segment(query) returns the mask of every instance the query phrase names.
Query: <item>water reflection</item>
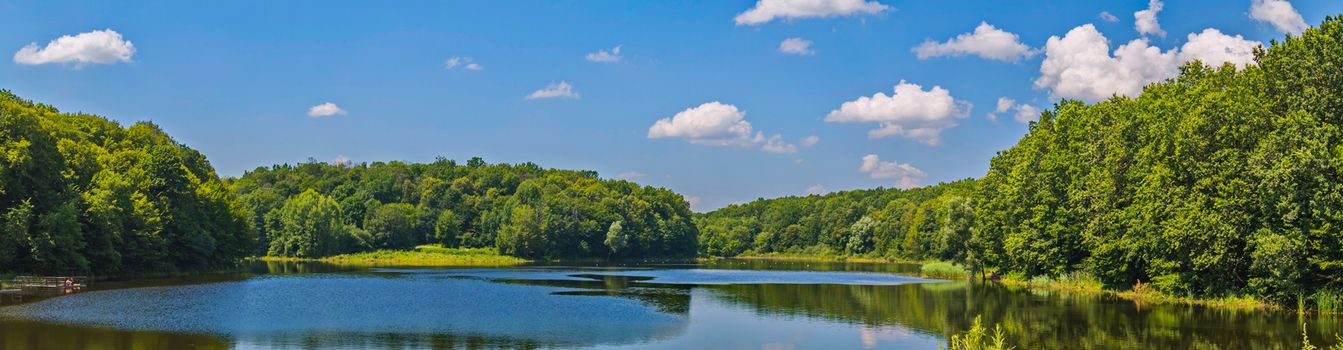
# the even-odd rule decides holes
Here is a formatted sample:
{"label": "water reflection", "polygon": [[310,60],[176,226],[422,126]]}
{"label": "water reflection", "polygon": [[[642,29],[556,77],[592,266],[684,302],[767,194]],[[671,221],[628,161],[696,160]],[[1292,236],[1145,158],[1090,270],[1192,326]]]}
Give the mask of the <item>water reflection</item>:
{"label": "water reflection", "polygon": [[1343,332],[1339,318],[1278,313],[1222,311],[1190,306],[1142,305],[1108,297],[956,282],[925,283],[891,274],[918,271],[913,265],[792,262],[726,260],[696,265],[551,267],[541,266],[507,269],[349,269],[316,264],[258,263],[249,273],[174,279],[105,283],[94,286],[103,290],[0,308],[0,346],[5,349],[354,348],[418,349],[595,347],[600,348],[930,348],[949,334],[966,330],[977,315],[989,324],[1002,324],[1009,340],[1020,348],[1097,348],[1299,349],[1302,320],[1316,345],[1335,343],[1334,333]]}

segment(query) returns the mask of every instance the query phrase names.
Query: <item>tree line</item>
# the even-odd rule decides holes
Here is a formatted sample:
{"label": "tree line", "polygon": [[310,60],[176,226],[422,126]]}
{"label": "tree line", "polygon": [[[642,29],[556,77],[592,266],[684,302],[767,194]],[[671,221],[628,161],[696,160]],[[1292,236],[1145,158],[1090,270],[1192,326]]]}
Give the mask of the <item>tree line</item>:
{"label": "tree line", "polygon": [[1026,279],[1041,276],[1057,277],[1075,273],[1091,274],[1110,288],[1124,289],[1142,282],[1170,295],[1193,296],[1254,295],[1283,302],[1343,288],[1343,125],[1343,20],[1332,16],[1320,26],[1255,51],[1255,65],[1210,67],[1193,61],[1175,78],[1150,85],[1136,98],[1117,97],[1095,104],[1064,100],[1042,114],[1016,146],[996,154],[985,177],[913,190],[878,189],[766,200],[724,208],[698,217],[703,255],[779,252],[825,252],[919,260],[934,259],[960,262],[974,270],[1013,275]]}
{"label": "tree line", "polygon": [[380,249],[407,249],[424,243],[439,243],[449,246],[498,248],[499,253],[527,258],[554,259],[680,257],[694,256],[698,232],[684,197],[665,189],[643,186],[628,181],[600,179],[596,172],[545,169],[533,164],[488,164],[479,158],[472,158],[463,165],[441,158],[425,165],[396,162],[361,164],[331,164],[312,161],[295,165],[279,165],[250,171],[231,183],[258,238],[252,254],[309,258]]}
{"label": "tree line", "polygon": [[246,220],[232,193],[203,155],[176,142],[154,124],[142,122],[126,127],[98,116],[75,113],[62,113],[50,106],[25,100],[0,89],[0,272],[78,273],[116,274],[211,269],[231,266],[254,245]]}

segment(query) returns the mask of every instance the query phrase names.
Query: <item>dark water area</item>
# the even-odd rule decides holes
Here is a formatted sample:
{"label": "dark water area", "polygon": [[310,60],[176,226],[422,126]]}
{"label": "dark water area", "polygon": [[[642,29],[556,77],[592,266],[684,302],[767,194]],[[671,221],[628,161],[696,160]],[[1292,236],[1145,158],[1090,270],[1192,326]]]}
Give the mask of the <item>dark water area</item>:
{"label": "dark water area", "polygon": [[0,349],[436,349],[521,348],[672,349],[933,349],[949,335],[967,330],[977,315],[988,324],[1000,324],[1017,349],[1301,349],[1302,323],[1316,345],[1331,345],[1343,331],[1339,317],[1277,312],[1230,311],[1179,305],[1143,305],[1111,297],[914,278],[918,266],[895,264],[788,262],[760,260],[724,260],[706,263],[623,266],[530,266],[510,268],[391,268],[355,269],[318,264],[256,263],[247,273],[100,283],[88,291],[50,298],[0,302]]}

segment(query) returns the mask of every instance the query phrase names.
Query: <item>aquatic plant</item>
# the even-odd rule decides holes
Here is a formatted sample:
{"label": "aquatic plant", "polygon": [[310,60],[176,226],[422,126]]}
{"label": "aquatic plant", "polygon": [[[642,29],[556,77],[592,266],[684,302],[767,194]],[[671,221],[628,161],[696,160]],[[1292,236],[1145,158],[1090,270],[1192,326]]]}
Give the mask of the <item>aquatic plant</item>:
{"label": "aquatic plant", "polygon": [[939,343],[939,349],[952,350],[1005,350],[1014,348],[1006,346],[1005,333],[1001,325],[995,325],[992,337],[988,337],[988,331],[983,325],[980,316],[976,316],[971,327],[966,333],[952,335],[945,347]]}

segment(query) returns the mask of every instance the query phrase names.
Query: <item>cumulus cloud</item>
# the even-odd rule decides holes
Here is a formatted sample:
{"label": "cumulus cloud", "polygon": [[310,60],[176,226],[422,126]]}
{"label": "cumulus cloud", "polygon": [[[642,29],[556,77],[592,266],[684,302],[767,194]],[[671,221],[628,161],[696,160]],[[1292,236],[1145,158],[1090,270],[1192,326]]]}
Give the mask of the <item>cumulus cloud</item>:
{"label": "cumulus cloud", "polygon": [[1025,124],[1035,120],[1039,117],[1041,110],[1031,105],[1025,104],[1016,105],[1016,111],[1014,118],[1017,122]]}
{"label": "cumulus cloud", "polygon": [[341,166],[348,165],[352,164],[352,159],[344,155],[339,155],[327,163],[334,166]]}
{"label": "cumulus cloud", "polygon": [[997,102],[996,107],[994,113],[1002,113],[1007,111],[1011,109],[1015,104],[1015,100],[1007,97],[1000,97]]}
{"label": "cumulus cloud", "polygon": [[348,113],[335,104],[330,102],[326,102],[309,108],[307,115],[311,117],[329,117],[339,115],[345,115]]}
{"label": "cumulus cloud", "polygon": [[586,57],[587,61],[602,63],[619,63],[624,58],[621,54],[621,46],[615,46],[609,50],[603,49],[587,54]]}
{"label": "cumulus cloud", "polygon": [[858,0],[759,0],[754,7],[737,15],[734,20],[737,25],[756,25],[769,22],[777,18],[792,19],[848,16],[860,14],[875,14],[892,9],[891,7],[874,1]]}
{"label": "cumulus cloud", "polygon": [[552,98],[566,98],[577,99],[581,97],[573,88],[570,84],[565,81],[561,81],[557,83],[550,83],[544,88],[533,92],[524,98],[528,100]]}
{"label": "cumulus cloud", "polygon": [[683,196],[684,200],[688,203],[691,208],[697,208],[700,203],[702,202],[701,197],[697,196]]}
{"label": "cumulus cloud", "polygon": [[766,152],[775,153],[783,153],[787,154],[796,153],[798,149],[796,145],[785,142],[781,135],[775,134],[775,135],[766,140],[761,149]]}
{"label": "cumulus cloud", "polygon": [[1041,111],[1039,108],[1024,103],[1016,105],[1016,101],[1007,97],[1000,97],[997,102],[995,110],[987,114],[988,118],[993,121],[997,121],[997,115],[1011,111],[1015,111],[1013,115],[1013,119],[1023,124],[1035,120],[1039,115]]}
{"label": "cumulus cloud", "polygon": [[975,55],[988,59],[1003,61],[1016,62],[1023,58],[1028,58],[1036,54],[1028,46],[1020,42],[1018,35],[997,28],[985,22],[981,22],[973,32],[961,34],[942,43],[929,40],[912,49],[919,59],[943,56],[954,56]]}
{"label": "cumulus cloud", "polygon": [[763,141],[762,133],[754,132],[750,123],[745,120],[745,112],[732,105],[715,101],[702,104],[696,107],[690,108],[676,114],[672,117],[660,119],[649,129],[648,138],[663,138],[676,137],[683,138],[692,143],[720,146],[729,145],[750,146]]}
{"label": "cumulus cloud", "polygon": [[485,69],[482,65],[475,63],[471,57],[461,57],[455,56],[447,59],[445,63],[445,69],[451,70],[458,68],[475,71],[479,71]]}
{"label": "cumulus cloud", "polygon": [[658,138],[683,138],[692,143],[719,146],[729,145],[750,146],[763,141],[763,134],[753,131],[751,124],[745,120],[745,112],[740,110],[734,105],[713,101],[682,111],[669,118],[664,118],[657,121],[649,129],[647,137],[651,139]]}
{"label": "cumulus cloud", "polygon": [[631,180],[636,179],[643,178],[647,176],[647,174],[634,171],[630,171],[632,172],[627,172],[621,173],[616,176],[617,179],[626,180]]}
{"label": "cumulus cloud", "polygon": [[[671,117],[658,120],[650,127],[647,135],[648,139],[665,138],[681,138],[693,144],[717,146],[730,146],[753,147],[758,145],[763,152],[787,154],[796,153],[799,149],[799,145],[787,142],[779,133],[767,138],[763,132],[755,131],[750,123],[745,120],[746,113],[733,105],[714,101],[684,110]],[[809,136],[798,141],[804,148],[819,142],[819,137]]]}
{"label": "cumulus cloud", "polygon": [[1112,57],[1108,39],[1090,24],[1071,29],[1064,37],[1051,36],[1045,47],[1045,57],[1040,69],[1041,75],[1035,82],[1036,88],[1049,89],[1055,97],[1098,101],[1114,95],[1137,96],[1145,85],[1176,76],[1179,65],[1197,58],[1205,64],[1217,66],[1229,61],[1239,65],[1253,64],[1252,48],[1260,43],[1226,35],[1215,29],[1209,28],[1200,33],[1188,35],[1189,40],[1183,47],[1164,51],[1148,44],[1147,39],[1136,39],[1115,49]]}
{"label": "cumulus cloud", "polygon": [[1164,7],[1163,3],[1159,0],[1150,0],[1147,9],[1141,10],[1134,13],[1135,21],[1135,29],[1142,35],[1155,35],[1165,38],[1166,32],[1161,28],[1156,16]]}
{"label": "cumulus cloud", "polygon": [[124,39],[118,32],[108,29],[100,31],[94,31],[72,35],[65,35],[51,41],[44,47],[40,47],[35,43],[28,44],[15,53],[13,57],[14,62],[20,64],[33,65],[53,63],[74,63],[78,67],[88,64],[109,64],[119,62],[129,62],[134,54],[135,50],[134,45],[129,41]]}
{"label": "cumulus cloud", "polygon": [[1262,45],[1260,42],[1244,39],[1241,35],[1229,36],[1214,28],[1208,28],[1197,34],[1192,33],[1188,35],[1188,41],[1181,47],[1178,58],[1181,63],[1196,60],[1215,67],[1224,63],[1231,63],[1239,67],[1243,67],[1254,64],[1253,50]]}
{"label": "cumulus cloud", "polygon": [[1119,20],[1117,17],[1107,11],[1103,11],[1098,15],[1098,19],[1099,19],[1106,22],[1112,22],[1110,23],[1116,22]]}
{"label": "cumulus cloud", "polygon": [[806,56],[807,55],[813,55],[816,53],[810,47],[813,42],[805,39],[795,37],[783,40],[778,47],[779,52],[789,54]]}
{"label": "cumulus cloud", "polygon": [[1296,35],[1298,35],[1308,28],[1307,24],[1291,3],[1285,0],[1253,0],[1250,12],[1250,17],[1256,20],[1266,22],[1270,24],[1280,32]]}
{"label": "cumulus cloud", "polygon": [[826,190],[824,186],[820,184],[816,184],[807,188],[806,192],[810,195],[822,194],[826,192]]}
{"label": "cumulus cloud", "polygon": [[887,162],[881,161],[877,155],[873,154],[868,154],[863,157],[859,171],[868,174],[871,179],[888,179],[892,178],[896,179],[896,187],[905,189],[917,187],[921,179],[927,176],[923,171],[907,163],[901,163],[894,161]]}
{"label": "cumulus cloud", "polygon": [[894,93],[889,95],[879,92],[871,96],[864,96],[852,101],[845,102],[837,109],[830,112],[823,120],[830,122],[840,123],[853,122],[871,122],[879,124],[879,128],[869,131],[869,137],[876,138],[891,136],[900,136],[931,145],[939,145],[941,131],[956,126],[955,119],[962,118],[969,114],[972,108],[970,103],[954,99],[948,90],[935,86],[926,91],[919,85],[902,81],[894,89]]}

